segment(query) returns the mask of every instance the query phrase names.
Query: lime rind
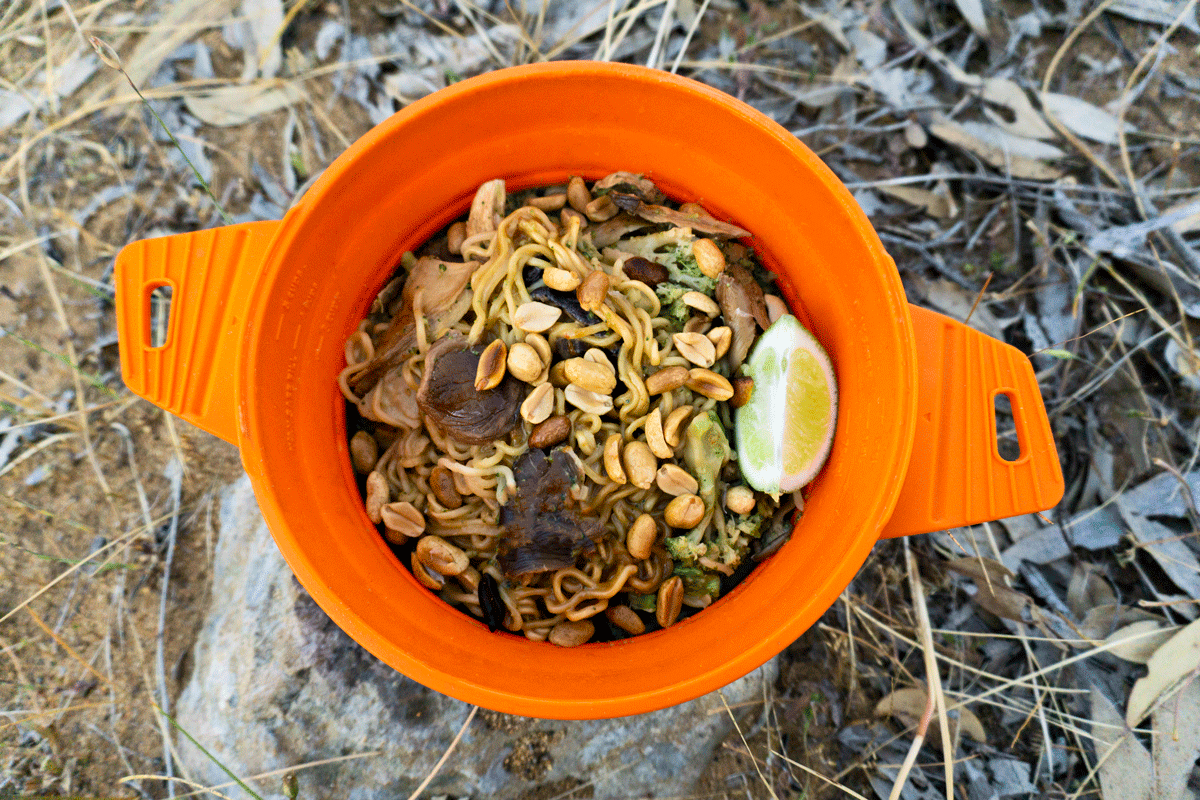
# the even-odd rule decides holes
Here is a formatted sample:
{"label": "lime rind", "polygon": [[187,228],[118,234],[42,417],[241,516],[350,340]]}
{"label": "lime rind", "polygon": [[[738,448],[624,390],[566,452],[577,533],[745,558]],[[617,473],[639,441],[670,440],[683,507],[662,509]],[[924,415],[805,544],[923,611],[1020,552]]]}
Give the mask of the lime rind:
{"label": "lime rind", "polygon": [[[837,416],[837,385],[832,363],[824,349],[793,315],[783,315],[760,336],[742,370],[755,382],[750,400],[735,412],[735,428],[739,465],[744,479],[755,489],[777,496],[803,487],[817,475],[831,452]],[[823,377],[825,386],[806,391],[789,379],[795,360],[815,361],[816,374]],[[788,407],[805,415],[805,420],[791,420],[793,429],[800,427],[806,438],[801,443],[784,443],[789,426]],[[795,365],[799,374],[812,371],[812,363]],[[793,448],[802,445],[804,455],[799,464]],[[792,448],[785,456],[785,446]],[[793,469],[785,469],[785,462]]]}

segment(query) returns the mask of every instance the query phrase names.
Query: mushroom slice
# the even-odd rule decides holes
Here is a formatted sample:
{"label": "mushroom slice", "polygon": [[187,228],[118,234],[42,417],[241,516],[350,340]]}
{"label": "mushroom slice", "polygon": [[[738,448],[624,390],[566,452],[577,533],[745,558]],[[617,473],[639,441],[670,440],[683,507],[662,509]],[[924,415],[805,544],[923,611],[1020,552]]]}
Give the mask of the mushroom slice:
{"label": "mushroom slice", "polygon": [[631,232],[649,227],[654,223],[626,213],[622,213],[605,222],[592,226],[590,230],[593,244],[597,249],[602,249],[616,243],[623,237]]}
{"label": "mushroom slice", "polygon": [[520,423],[519,407],[524,398],[523,383],[507,373],[495,389],[476,390],[474,385],[483,346],[469,347],[461,336],[452,333],[435,342],[426,355],[425,368],[416,400],[421,411],[449,436],[462,443],[472,445],[489,444],[504,437]]}
{"label": "mushroom slice", "polygon": [[479,187],[473,200],[466,225],[466,234],[468,238],[480,233],[490,232],[496,229],[503,218],[505,205],[507,198],[504,179],[494,179],[483,184]]}
{"label": "mushroom slice", "polygon": [[437,331],[437,319],[461,298],[480,263],[476,261],[452,262],[427,256],[416,260],[405,281],[401,294],[401,306],[376,344],[374,355],[364,368],[349,379],[351,389],[361,396],[374,387],[385,374],[409,356],[415,343],[415,298],[420,291],[422,311],[431,322],[431,328]]}
{"label": "mushroom slice", "polygon": [[755,323],[764,329],[770,325],[763,293],[761,288],[746,269],[737,265],[730,265],[719,276],[715,292],[724,320],[731,330],[731,339],[728,355],[731,367],[736,370],[744,360],[756,337]]}
{"label": "mushroom slice", "polygon": [[614,192],[610,194],[616,205],[624,211],[653,223],[662,223],[691,228],[692,230],[716,236],[739,238],[751,236],[750,232],[733,224],[721,221],[704,214],[684,212],[659,205],[647,204],[636,195]]}
{"label": "mushroom slice", "polygon": [[597,518],[584,518],[569,490],[580,481],[582,472],[578,460],[568,448],[558,448],[547,454],[539,450],[528,450],[519,457],[513,467],[516,489],[515,497],[501,509],[499,520],[502,531],[498,544],[497,561],[507,577],[515,579],[534,574],[573,566],[580,555],[593,553],[604,528]]}
{"label": "mushroom slice", "polygon": [[593,194],[599,194],[602,190],[615,189],[636,194],[647,203],[660,204],[665,200],[665,196],[653,182],[641,175],[623,171],[617,171],[606,176],[597,181],[593,187]]}

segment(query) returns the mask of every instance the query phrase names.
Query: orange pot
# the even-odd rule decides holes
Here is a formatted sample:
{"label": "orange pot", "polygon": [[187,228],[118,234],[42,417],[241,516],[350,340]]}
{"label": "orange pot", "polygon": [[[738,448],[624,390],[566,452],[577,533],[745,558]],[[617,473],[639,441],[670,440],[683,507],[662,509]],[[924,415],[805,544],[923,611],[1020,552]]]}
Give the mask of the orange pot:
{"label": "orange pot", "polygon": [[[752,671],[797,638],[837,599],[878,538],[931,531],[1051,508],[1064,489],[1051,432],[1031,366],[1020,352],[946,317],[908,305],[895,265],[849,192],[809,149],[764,115],[712,88],[658,71],[618,64],[557,62],[502,70],[455,84],[405,108],[350,147],[281,221],[251,223],[131,243],[116,264],[117,308],[124,379],[134,393],[239,446],[263,513],[289,566],[320,606],[353,638],[393,668],[445,694],[503,712],[550,718],[598,718],[647,712],[694,698]],[[753,245],[764,263],[780,275],[781,291],[832,356],[842,394],[835,445],[790,542],[714,606],[661,632],[570,649],[494,633],[422,588],[390,551],[365,514],[349,461],[342,398],[335,384],[346,340],[405,251],[413,249],[465,211],[478,184],[502,176],[511,190],[564,182],[571,174],[593,179],[619,169],[644,173],[677,201],[694,201],[754,232]],[[1002,393],[1011,400],[1022,455],[1013,462],[997,450],[993,402]],[[162,285],[174,291],[165,344],[150,346],[150,293]]]}

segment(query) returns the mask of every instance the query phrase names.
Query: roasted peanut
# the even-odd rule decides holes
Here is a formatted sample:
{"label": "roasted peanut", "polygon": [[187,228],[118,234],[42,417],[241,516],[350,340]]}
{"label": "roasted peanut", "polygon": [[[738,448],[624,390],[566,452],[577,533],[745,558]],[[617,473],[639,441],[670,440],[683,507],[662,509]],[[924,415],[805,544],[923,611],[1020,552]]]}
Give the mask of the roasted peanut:
{"label": "roasted peanut", "polygon": [[577,621],[564,620],[556,624],[551,630],[548,636],[550,642],[561,647],[572,647],[584,644],[594,635],[595,629],[594,624],[589,620],[585,619]]}
{"label": "roasted peanut", "polygon": [[534,425],[544,422],[550,416],[554,408],[554,387],[548,382],[543,382],[536,386],[522,403],[520,411],[522,418]]}
{"label": "roasted peanut", "polygon": [[425,530],[426,521],[423,513],[408,501],[400,501],[386,504],[381,509],[381,519],[387,530],[409,538],[419,537]]}
{"label": "roasted peanut", "polygon": [[548,267],[543,270],[542,277],[546,285],[550,288],[559,291],[572,291],[580,285],[581,279],[577,274],[571,271],[556,267]]}
{"label": "roasted peanut", "polygon": [[683,425],[688,419],[693,409],[692,405],[684,405],[674,409],[667,417],[663,424],[663,434],[667,444],[673,449],[679,445],[682,440]]}
{"label": "roasted peanut", "polygon": [[532,197],[527,200],[526,204],[540,209],[547,212],[558,211],[564,207],[567,198],[565,193],[560,192],[539,197]]}
{"label": "roasted peanut", "polygon": [[604,367],[615,375],[615,370],[610,360],[603,350],[593,347],[587,350],[583,357],[586,360]]}
{"label": "roasted peanut", "polygon": [[674,455],[673,450],[667,443],[664,436],[661,410],[657,407],[646,416],[645,424],[646,440],[653,454],[659,458],[664,459],[670,458]]}
{"label": "roasted peanut", "polygon": [[534,348],[543,364],[546,365],[550,363],[552,359],[552,349],[549,343],[545,337],[538,333],[530,333],[525,336],[524,342]]}
{"label": "roasted peanut", "polygon": [[375,438],[365,431],[357,431],[351,439],[349,446],[353,468],[358,474],[365,474],[371,472],[378,459],[378,446]]}
{"label": "roasted peanut", "polygon": [[455,485],[452,471],[439,464],[432,469],[429,479],[430,489],[439,503],[448,510],[453,510],[461,507],[463,500]]}
{"label": "roasted peanut", "polygon": [[687,494],[694,494],[698,489],[697,479],[680,467],[674,464],[664,464],[659,469],[656,475],[656,483],[663,492],[675,496],[679,496]]}
{"label": "roasted peanut", "polygon": [[582,358],[571,358],[564,361],[564,372],[569,382],[594,393],[607,395],[611,393],[616,385],[616,377],[612,369]]}
{"label": "roasted peanut", "polygon": [[727,326],[719,326],[708,331],[706,335],[714,346],[714,360],[723,357],[728,350],[732,339],[732,330]]}
{"label": "roasted peanut", "polygon": [[764,298],[769,322],[773,324],[776,320],[790,312],[785,302],[779,297],[773,294],[765,294]]}
{"label": "roasted peanut", "polygon": [[648,489],[653,485],[658,467],[657,460],[647,444],[641,440],[629,442],[625,445],[623,455],[623,466],[631,484],[642,489]]}
{"label": "roasted peanut", "polygon": [[431,570],[445,576],[455,576],[460,574],[470,566],[468,556],[462,549],[438,536],[430,534],[419,538],[416,545],[416,553],[423,564]]}
{"label": "roasted peanut", "polygon": [[675,390],[684,385],[690,376],[687,368],[682,366],[671,366],[657,371],[645,379],[646,390],[650,395],[654,395]]}
{"label": "roasted peanut", "polygon": [[483,391],[492,389],[499,385],[505,375],[507,352],[507,348],[503,340],[497,338],[485,348],[478,361],[474,386],[477,391]]}
{"label": "roasted peanut", "polygon": [[712,240],[703,238],[695,241],[692,248],[692,253],[700,270],[709,278],[717,279],[726,266],[725,256]]}
{"label": "roasted peanut", "polygon": [[572,383],[565,388],[566,400],[583,411],[601,416],[611,411],[613,407],[613,400],[611,396],[590,391]]}
{"label": "roasted peanut", "polygon": [[642,513],[633,523],[626,532],[626,548],[632,558],[643,560],[650,557],[653,546],[657,539],[658,531],[655,521],[649,514]]}
{"label": "roasted peanut", "polygon": [[690,369],[686,386],[693,391],[715,400],[722,401],[729,400],[734,394],[733,388],[728,379],[710,370],[701,368]]}
{"label": "roasted peanut", "polygon": [[445,576],[428,569],[420,560],[415,551],[410,554],[410,562],[411,570],[415,578],[424,586],[434,591],[439,591],[445,586],[446,580]]}
{"label": "roasted peanut", "polygon": [[645,625],[639,614],[629,607],[621,605],[607,607],[605,614],[610,623],[632,635],[639,635],[645,632]]}
{"label": "roasted peanut", "polygon": [[625,484],[627,479],[621,464],[621,454],[620,450],[623,439],[621,433],[611,433],[605,442],[603,450],[603,460],[606,472],[611,481],[618,484]]}
{"label": "roasted peanut", "polygon": [[559,360],[548,370],[548,380],[555,388],[566,388],[570,383],[566,376],[565,369],[565,363]]}
{"label": "roasted peanut", "polygon": [[390,488],[386,477],[380,472],[376,470],[369,473],[366,479],[366,490],[365,509],[369,518],[373,523],[378,524],[382,521],[381,516],[381,508],[389,502]]}
{"label": "roasted peanut", "polygon": [[709,317],[715,317],[720,313],[720,309],[716,302],[709,296],[700,292],[694,291],[690,291],[683,294],[681,298],[684,303]]}
{"label": "roasted peanut", "polygon": [[576,290],[577,300],[583,309],[594,312],[598,310],[604,302],[608,292],[610,284],[609,276],[601,270],[595,270],[587,276]]}
{"label": "roasted peanut", "polygon": [[682,356],[690,362],[700,367],[705,368],[711,367],[715,361],[715,347],[712,341],[703,334],[695,332],[673,333],[672,340],[676,348]]}
{"label": "roasted peanut", "polygon": [[462,246],[466,238],[466,224],[462,221],[457,221],[451,225],[447,231],[447,248],[449,252],[455,255],[460,255],[462,250]]}
{"label": "roasted peanut", "polygon": [[482,577],[478,570],[473,567],[468,566],[464,571],[455,576],[461,585],[469,592],[477,592]]}
{"label": "roasted peanut", "polygon": [[735,408],[739,408],[749,402],[752,395],[754,384],[753,379],[747,376],[737,376],[732,381],[733,394],[729,399],[730,405]]}
{"label": "roasted peanut", "polygon": [[568,183],[566,198],[567,196],[567,201],[574,210],[582,214],[586,212],[587,205],[592,199],[591,194],[586,185],[585,181],[580,176],[573,176]]}
{"label": "roasted peanut", "polygon": [[594,199],[588,203],[584,210],[587,217],[593,222],[603,222],[613,218],[621,211],[607,194]]}
{"label": "roasted peanut", "polygon": [[684,322],[683,333],[691,333],[706,334],[712,323],[712,319],[702,315],[692,315]]}
{"label": "roasted peanut", "polygon": [[693,202],[686,202],[680,205],[679,210],[681,213],[693,216],[711,217],[704,207],[697,203]]}
{"label": "roasted peanut", "polygon": [[550,305],[535,301],[531,301],[523,304],[516,309],[513,318],[514,326],[524,331],[540,333],[547,330],[555,324],[561,315],[561,310]]}
{"label": "roasted peanut", "polygon": [[699,524],[705,513],[704,501],[695,494],[683,494],[676,497],[669,503],[664,511],[664,521],[670,526],[678,529],[691,528]]}
{"label": "roasted peanut", "polygon": [[507,360],[508,371],[515,377],[527,383],[532,383],[538,378],[545,367],[545,363],[540,356],[537,350],[530,344],[526,342],[516,342],[509,348]]}
{"label": "roasted peanut", "polygon": [[657,597],[656,618],[659,624],[665,628],[676,622],[682,609],[682,603],[684,592],[683,582],[679,576],[675,575],[666,580],[659,588]]}
{"label": "roasted peanut", "polygon": [[753,491],[747,486],[738,485],[730,487],[726,490],[724,503],[727,509],[737,514],[744,515],[750,514],[754,510],[756,503]]}
{"label": "roasted peanut", "polygon": [[571,421],[566,415],[555,415],[534,426],[530,434],[528,442],[529,447],[541,449],[552,447],[566,440],[571,432]]}

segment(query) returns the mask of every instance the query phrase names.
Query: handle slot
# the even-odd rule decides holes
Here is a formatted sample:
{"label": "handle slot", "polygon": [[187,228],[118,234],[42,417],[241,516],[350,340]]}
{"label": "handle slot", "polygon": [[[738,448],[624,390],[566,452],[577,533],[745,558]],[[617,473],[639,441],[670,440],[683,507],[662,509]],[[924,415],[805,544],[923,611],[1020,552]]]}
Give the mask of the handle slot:
{"label": "handle slot", "polygon": [[166,346],[169,342],[171,309],[174,288],[170,283],[160,283],[147,285],[147,297],[148,309],[147,316],[149,323],[146,339],[148,348],[158,349]]}
{"label": "handle slot", "polygon": [[1026,450],[1019,434],[1021,427],[1017,422],[1015,404],[1010,390],[998,390],[993,397],[993,415],[996,434],[996,453],[1003,460],[1010,463],[1021,462]]}

